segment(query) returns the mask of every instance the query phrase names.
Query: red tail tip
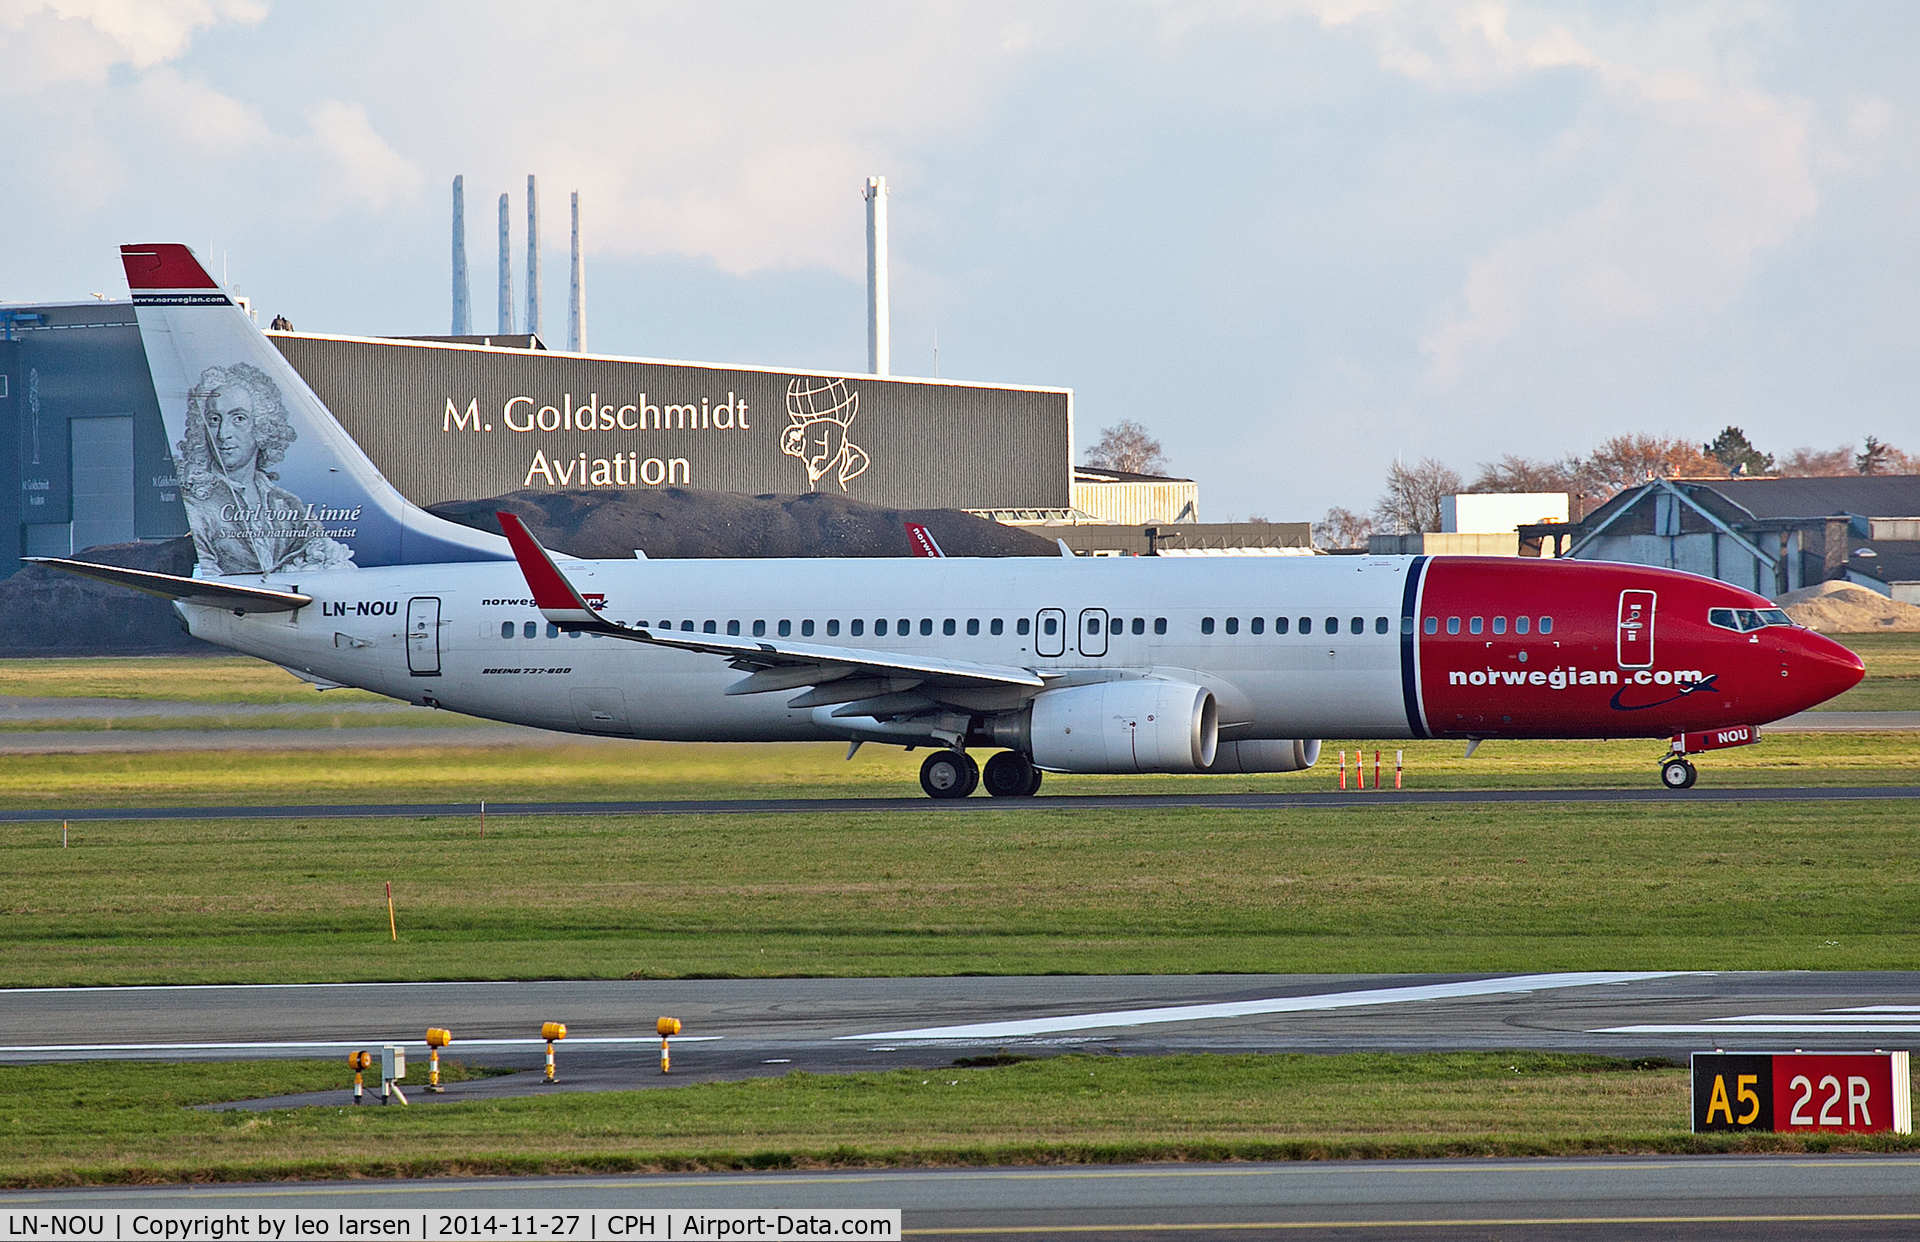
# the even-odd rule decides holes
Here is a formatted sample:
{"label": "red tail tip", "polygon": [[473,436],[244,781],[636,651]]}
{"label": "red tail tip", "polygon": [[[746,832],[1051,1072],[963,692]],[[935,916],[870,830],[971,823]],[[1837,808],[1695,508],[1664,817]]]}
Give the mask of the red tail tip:
{"label": "red tail tip", "polygon": [[186,245],[175,243],[122,245],[121,252],[129,288],[133,290],[178,289],[211,289],[219,287],[206,272]]}

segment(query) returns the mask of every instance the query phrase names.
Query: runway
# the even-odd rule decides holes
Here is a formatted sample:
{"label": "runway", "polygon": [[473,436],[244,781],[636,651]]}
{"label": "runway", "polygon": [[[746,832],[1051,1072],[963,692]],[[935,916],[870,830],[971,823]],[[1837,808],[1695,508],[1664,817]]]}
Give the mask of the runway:
{"label": "runway", "polygon": [[[1637,803],[1680,804],[1905,800],[1920,798],[1920,786],[1868,786],[1701,788],[1673,792],[1650,784],[1647,788],[1599,789],[1391,790],[1218,794],[1142,794],[1041,796],[1031,799],[994,799],[984,795],[947,801],[920,797],[560,802],[487,802],[487,815],[560,815],[623,816],[909,812],[949,814],[1034,809],[1053,811],[1096,810],[1138,811],[1183,808],[1238,810],[1513,804],[1592,804]],[[33,808],[0,810],[0,823],[118,821],[460,817],[479,815],[480,803],[424,803],[74,808]]]}
{"label": "runway", "polygon": [[182,1209],[221,1214],[242,1209],[320,1208],[335,1215],[376,1208],[428,1213],[436,1209],[489,1210],[901,1208],[907,1237],[990,1239],[1243,1239],[1270,1235],[1294,1239],[1624,1239],[1911,1239],[1920,1228],[1920,1157],[1713,1157],[1045,1167],[612,1177],[445,1179],[303,1184],[108,1188],[0,1193],[7,1214]]}
{"label": "runway", "polygon": [[[1836,1048],[1902,1046],[1920,1036],[1920,972],[1588,972],[1515,976],[1086,976],[845,979],[488,982],[27,989],[0,992],[1,1063],[118,1059],[344,1058],[349,1050],[400,1042],[421,1060],[428,1025],[454,1031],[453,1056],[527,1072],[452,1085],[435,1103],[537,1092],[543,1021],[565,1022],[571,1034],[558,1053],[566,1090],[629,1090],[786,1074],[946,1066],[959,1057],[1005,1050],[1043,1056],[1068,1050],[1101,1053],[1426,1051],[1518,1048],[1677,1058],[1722,1042]],[[654,1020],[675,1016],[685,1025],[672,1079],[658,1075]],[[257,1102],[260,1108],[341,1102],[345,1091]]]}

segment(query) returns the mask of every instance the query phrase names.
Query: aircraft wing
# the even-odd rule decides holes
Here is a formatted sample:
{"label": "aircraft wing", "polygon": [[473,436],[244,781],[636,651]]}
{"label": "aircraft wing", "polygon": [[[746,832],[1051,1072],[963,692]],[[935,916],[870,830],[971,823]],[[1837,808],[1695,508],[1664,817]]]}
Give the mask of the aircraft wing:
{"label": "aircraft wing", "polygon": [[61,558],[22,557],[26,563],[46,566],[79,576],[128,588],[148,594],[198,605],[239,611],[267,613],[295,611],[313,602],[310,596],[210,579],[199,579]]}
{"label": "aircraft wing", "polygon": [[718,656],[749,675],[725,690],[730,696],[814,687],[788,704],[796,708],[840,704],[834,715],[906,713],[938,703],[973,709],[1008,708],[1040,691],[1046,683],[1041,675],[1025,668],[844,647],[679,631],[661,631],[609,621],[591,607],[515,514],[497,514],[541,613],[556,625],[624,640]]}

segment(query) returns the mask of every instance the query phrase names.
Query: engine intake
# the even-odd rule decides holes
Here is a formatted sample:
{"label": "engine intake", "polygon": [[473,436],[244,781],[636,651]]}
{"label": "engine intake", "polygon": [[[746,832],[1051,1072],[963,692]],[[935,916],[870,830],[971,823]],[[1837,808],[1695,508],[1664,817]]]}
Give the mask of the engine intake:
{"label": "engine intake", "polygon": [[1234,774],[1273,773],[1300,771],[1313,767],[1318,762],[1321,746],[1320,739],[1263,739],[1221,742],[1214,761],[1206,770],[1211,773]]}
{"label": "engine intake", "polygon": [[1198,772],[1207,770],[1215,760],[1218,734],[1217,706],[1212,692],[1191,683],[1136,678],[1045,691],[1034,699],[1026,726],[1034,764],[1049,770],[1086,773]]}

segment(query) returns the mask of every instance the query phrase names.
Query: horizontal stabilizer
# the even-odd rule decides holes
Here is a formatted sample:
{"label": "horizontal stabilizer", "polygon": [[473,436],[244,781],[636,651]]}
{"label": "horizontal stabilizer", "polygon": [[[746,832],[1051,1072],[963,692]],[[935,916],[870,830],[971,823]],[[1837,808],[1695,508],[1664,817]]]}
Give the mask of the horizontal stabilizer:
{"label": "horizontal stabilizer", "polygon": [[61,558],[25,557],[24,561],[160,597],[208,607],[263,613],[295,611],[313,602],[311,596],[208,579],[199,579]]}

